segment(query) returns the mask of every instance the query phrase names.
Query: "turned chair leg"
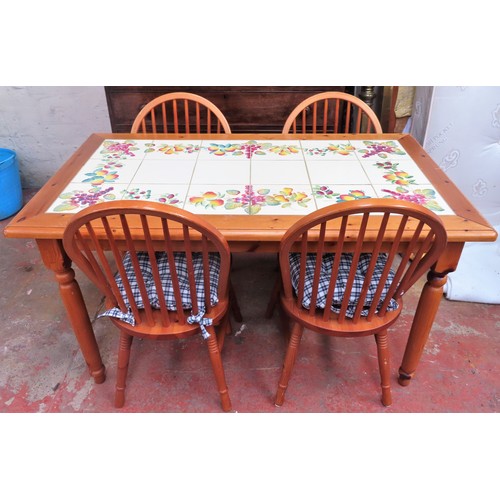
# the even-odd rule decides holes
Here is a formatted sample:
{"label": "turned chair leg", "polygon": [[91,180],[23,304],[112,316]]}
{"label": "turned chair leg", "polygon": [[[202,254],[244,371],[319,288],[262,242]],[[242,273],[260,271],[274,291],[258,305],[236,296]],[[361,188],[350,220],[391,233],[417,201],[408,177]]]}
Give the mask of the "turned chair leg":
{"label": "turned chair leg", "polygon": [[302,336],[304,328],[296,322],[293,327],[289,343],[288,344],[282,371],[275,399],[275,405],[279,407],[284,403],[284,396],[288,385],[292,370],[296,360],[298,349]]}
{"label": "turned chair leg", "polygon": [[212,366],[221,400],[221,403],[223,411],[228,412],[232,410],[232,407],[225,378],[221,356],[214,328],[210,325],[207,329],[210,335],[206,341]]}
{"label": "turned chair leg", "polygon": [[280,274],[278,275],[273,288],[270,299],[268,303],[267,308],[265,314],[265,318],[271,318],[279,298],[282,286],[282,282]]}
{"label": "turned chair leg", "polygon": [[117,375],[115,395],[115,408],[121,408],[124,406],[125,398],[125,390],[130,354],[131,346],[133,338],[132,336],[122,331],[120,334],[118,358]]}
{"label": "turned chair leg", "polygon": [[385,406],[389,406],[392,404],[392,400],[390,384],[390,355],[388,345],[388,338],[387,331],[385,330],[375,335],[375,338],[377,346],[378,361],[381,380],[382,394],[382,404]]}
{"label": "turned chair leg", "polygon": [[229,296],[231,309],[233,313],[234,317],[237,322],[242,322],[243,320],[237,299],[232,283],[230,280],[229,287]]}

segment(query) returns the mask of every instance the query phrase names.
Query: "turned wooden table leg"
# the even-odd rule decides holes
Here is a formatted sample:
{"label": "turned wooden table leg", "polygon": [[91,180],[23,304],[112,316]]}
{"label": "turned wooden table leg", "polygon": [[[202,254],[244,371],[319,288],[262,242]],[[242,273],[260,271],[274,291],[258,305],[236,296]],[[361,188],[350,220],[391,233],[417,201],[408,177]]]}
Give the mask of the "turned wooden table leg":
{"label": "turned wooden table leg", "polygon": [[409,384],[415,373],[425,346],[443,295],[443,288],[447,280],[447,274],[455,270],[463,247],[463,243],[458,244],[449,244],[443,255],[435,266],[428,274],[426,283],[423,288],[415,314],[399,373],[398,381],[400,385],[405,386]]}
{"label": "turned wooden table leg", "polygon": [[54,272],[64,306],[82,353],[90,372],[96,383],[102,383],[105,379],[105,368],[102,361],[91,323],[80,288],[75,278],[75,274],[71,266],[71,262],[65,253],[60,240],[37,240],[42,259],[46,267]]}
{"label": "turned wooden table leg", "polygon": [[402,362],[399,372],[399,377],[398,381],[400,385],[407,386],[410,382],[415,372],[427,340],[443,294],[443,287],[446,282],[446,277],[439,277],[430,272],[428,276],[428,280],[423,289],[417,308]]}

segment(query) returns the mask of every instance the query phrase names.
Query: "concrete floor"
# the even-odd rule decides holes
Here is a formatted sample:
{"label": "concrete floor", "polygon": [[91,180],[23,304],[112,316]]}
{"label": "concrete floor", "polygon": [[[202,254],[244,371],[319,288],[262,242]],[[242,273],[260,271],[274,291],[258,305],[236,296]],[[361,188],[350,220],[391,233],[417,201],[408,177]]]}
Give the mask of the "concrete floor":
{"label": "concrete floor", "polygon": [[[387,409],[381,405],[375,343],[372,337],[357,339],[326,338],[306,330],[283,407],[275,408],[273,401],[284,355],[284,344],[277,312],[271,320],[264,319],[265,307],[275,279],[275,257],[271,255],[235,255],[232,277],[244,319],[242,325],[233,321],[233,335],[227,337],[223,353],[223,361],[234,411],[242,413],[328,413],[332,412],[389,413],[457,412],[476,413],[498,412],[500,408],[499,392],[500,306],[473,303],[453,302],[443,299],[415,378],[407,388],[397,384],[397,374],[421,284],[417,284],[406,296],[402,317],[390,336],[393,382],[393,405]],[[222,412],[204,341],[199,337],[176,342],[134,341],[128,379],[125,408],[117,411],[113,405],[118,333],[106,319],[94,320],[94,327],[107,372],[106,382],[98,385],[91,379],[64,311],[53,276],[43,265],[34,241],[5,239],[3,229],[10,219],[0,221],[0,307],[3,325],[0,334],[0,413],[176,412],[209,413]],[[101,298],[86,279],[77,272],[77,277],[87,301],[90,316],[94,319],[101,306]]]}

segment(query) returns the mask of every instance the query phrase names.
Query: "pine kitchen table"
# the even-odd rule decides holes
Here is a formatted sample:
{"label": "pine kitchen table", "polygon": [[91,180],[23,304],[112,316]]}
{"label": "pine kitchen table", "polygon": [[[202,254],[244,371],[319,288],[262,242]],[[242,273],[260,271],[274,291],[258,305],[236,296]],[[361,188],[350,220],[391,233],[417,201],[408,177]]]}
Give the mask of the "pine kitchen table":
{"label": "pine kitchen table", "polygon": [[62,244],[63,232],[72,215],[88,205],[115,199],[146,199],[174,205],[202,215],[222,232],[228,241],[232,252],[277,252],[282,235],[299,217],[327,205],[357,198],[389,197],[409,200],[427,207],[440,216],[447,230],[448,242],[445,252],[430,272],[421,293],[399,372],[399,383],[406,386],[414,375],[440,303],[447,274],[456,269],[465,242],[494,241],[497,236],[495,231],[423,149],[412,136],[406,134],[332,135],[229,134],[223,135],[95,134],[91,135],[11,221],[3,232],[7,238],[35,238],[45,266],[54,272],[63,302],[84,358],[96,383],[105,381],[105,370],[80,288]]}

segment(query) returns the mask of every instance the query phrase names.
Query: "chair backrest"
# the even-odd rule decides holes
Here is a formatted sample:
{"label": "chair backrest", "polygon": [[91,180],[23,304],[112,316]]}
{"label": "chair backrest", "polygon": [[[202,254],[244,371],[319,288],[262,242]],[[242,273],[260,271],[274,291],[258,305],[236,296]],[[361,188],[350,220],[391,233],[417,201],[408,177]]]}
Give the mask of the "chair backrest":
{"label": "chair backrest", "polygon": [[231,133],[230,127],[222,112],[212,102],[196,94],[181,92],[175,92],[162,95],[152,100],[143,107],[133,122],[131,130],[132,133],[171,133],[175,134],[186,133],[208,134],[213,133]]}
{"label": "chair backrest", "polygon": [[331,133],[382,133],[382,128],[378,118],[373,110],[359,98],[343,92],[324,92],[309,97],[296,106],[287,119],[281,133],[320,133],[324,134]]}
{"label": "chair backrest", "polygon": [[[345,323],[348,317],[355,325],[363,316],[368,322],[376,316],[383,318],[392,299],[397,301],[437,260],[446,245],[447,238],[445,229],[440,219],[427,208],[409,202],[390,199],[369,199],[344,202],[323,208],[305,216],[292,226],[283,237],[280,247],[280,265],[283,281],[283,292],[286,299],[295,300],[298,310],[303,309],[302,305],[306,286],[312,287],[309,311],[304,310],[309,316],[318,315],[317,306],[318,289],[323,291],[324,309],[321,321],[335,320],[339,323]],[[301,261],[296,294],[292,286],[290,258],[291,252]],[[358,263],[365,258],[367,252],[371,254],[365,264],[363,281],[359,281]],[[334,304],[335,290],[338,286],[345,287],[340,304]],[[354,311],[347,315],[355,291],[359,295]],[[331,257],[330,266],[326,278],[323,257],[327,254]],[[309,263],[308,279],[306,279],[306,261],[311,254],[316,254],[314,264]],[[342,269],[341,260],[343,255],[348,254],[352,261]],[[366,300],[368,293],[371,297],[371,305],[367,309]],[[332,313],[332,303],[338,311]],[[385,257],[381,262],[379,256]]]}
{"label": "chair backrest", "polygon": [[[182,209],[155,202],[126,200],[107,202],[89,207],[74,215],[64,232],[63,244],[67,254],[101,291],[106,297],[108,307],[117,307],[124,313],[131,309],[136,325],[143,323],[148,328],[159,324],[167,329],[174,319],[177,324],[186,325],[187,316],[199,314],[198,303],[201,296],[204,301],[204,310],[208,317],[213,310],[211,300],[215,291],[211,289],[210,258],[216,252],[220,257],[220,268],[216,293],[220,303],[227,303],[230,262],[230,251],[226,240],[217,229],[197,216]],[[164,290],[165,283],[159,269],[160,256],[164,257],[170,276],[168,302],[174,301],[175,306],[168,306]],[[149,288],[153,283],[157,302],[154,314],[150,299]],[[148,262],[148,276],[144,276],[141,261],[147,254]],[[183,309],[187,290],[193,311]],[[178,264],[177,255],[185,256],[182,270]],[[125,269],[125,256],[130,269]],[[203,290],[199,289],[201,277]],[[122,283],[120,291],[117,281]],[[130,268],[132,270],[133,284],[131,279]],[[175,309],[175,313],[167,313]]]}

